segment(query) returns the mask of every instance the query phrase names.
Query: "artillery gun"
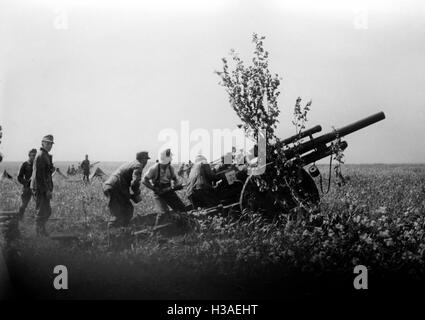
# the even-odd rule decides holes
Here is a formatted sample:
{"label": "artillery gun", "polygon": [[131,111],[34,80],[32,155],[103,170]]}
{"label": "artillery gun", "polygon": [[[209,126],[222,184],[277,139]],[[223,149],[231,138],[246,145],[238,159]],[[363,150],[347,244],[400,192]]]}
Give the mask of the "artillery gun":
{"label": "artillery gun", "polygon": [[[283,158],[273,158],[274,152],[267,152],[267,156],[272,155],[271,159],[267,159],[266,169],[263,175],[275,174],[275,170],[269,170],[270,166],[279,163],[279,174],[268,178],[277,180],[278,187],[273,190],[269,188],[263,188],[257,176],[248,174],[248,164],[240,170],[236,164],[225,165],[221,164],[218,168],[214,168],[220,182],[215,188],[216,195],[221,205],[227,207],[238,206],[242,212],[245,209],[260,211],[270,214],[288,212],[299,204],[312,208],[320,202],[320,193],[314,180],[320,173],[314,163],[319,160],[334,155],[337,151],[347,149],[348,143],[339,139],[354,132],[385,119],[385,115],[382,111],[353,123],[317,137],[313,139],[313,135],[319,132],[323,129],[318,125],[291,137],[279,141],[273,145],[267,146],[268,151],[281,147]],[[304,169],[307,165],[312,165],[308,170]],[[302,141],[305,137],[308,141]]]}

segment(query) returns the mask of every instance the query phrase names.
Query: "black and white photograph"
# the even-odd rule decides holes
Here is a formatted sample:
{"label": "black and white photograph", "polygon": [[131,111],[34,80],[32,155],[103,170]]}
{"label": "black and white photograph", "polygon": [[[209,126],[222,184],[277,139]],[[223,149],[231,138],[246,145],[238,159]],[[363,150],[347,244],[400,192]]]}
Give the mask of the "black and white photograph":
{"label": "black and white photograph", "polygon": [[5,303],[46,300],[135,300],[155,313],[149,319],[218,318],[259,318],[271,309],[318,301],[326,309],[339,302],[410,301],[425,300],[425,3],[418,0],[247,0],[0,0],[0,299]]}

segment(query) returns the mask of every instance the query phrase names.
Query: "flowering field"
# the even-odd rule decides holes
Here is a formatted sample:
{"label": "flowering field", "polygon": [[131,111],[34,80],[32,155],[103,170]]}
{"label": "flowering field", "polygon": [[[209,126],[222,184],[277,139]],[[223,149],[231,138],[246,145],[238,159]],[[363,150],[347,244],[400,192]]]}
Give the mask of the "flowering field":
{"label": "flowering field", "polygon": [[[52,203],[53,215],[47,229],[52,233],[66,232],[77,235],[80,240],[70,243],[62,243],[48,239],[35,237],[33,216],[34,206],[33,200],[20,227],[22,235],[20,240],[13,244],[14,252],[11,258],[11,276],[21,294],[46,298],[135,298],[158,299],[175,298],[180,299],[235,298],[301,298],[328,295],[343,296],[359,294],[353,289],[354,265],[366,265],[369,271],[369,294],[407,294],[405,288],[411,294],[423,294],[425,263],[425,165],[346,165],[342,173],[350,179],[340,188],[333,182],[330,192],[324,196],[321,204],[322,226],[313,226],[302,221],[291,222],[284,216],[272,222],[263,220],[259,214],[238,221],[219,216],[200,221],[198,230],[187,235],[168,238],[160,237],[128,238],[128,247],[118,250],[109,245],[106,226],[108,218],[107,203],[101,191],[100,180],[85,186],[81,181],[56,181]],[[0,181],[1,210],[16,210],[19,206],[19,186],[11,181]],[[59,294],[52,289],[53,267],[59,264],[68,266],[70,291]],[[142,215],[155,211],[152,196],[148,190],[142,189],[143,201],[135,207],[135,213]]]}

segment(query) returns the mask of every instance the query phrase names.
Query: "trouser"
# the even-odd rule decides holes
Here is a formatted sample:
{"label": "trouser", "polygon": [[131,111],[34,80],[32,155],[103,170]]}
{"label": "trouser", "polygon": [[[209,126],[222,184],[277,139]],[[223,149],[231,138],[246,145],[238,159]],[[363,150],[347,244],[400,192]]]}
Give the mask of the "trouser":
{"label": "trouser", "polygon": [[108,193],[109,197],[109,202],[108,206],[112,217],[108,224],[109,227],[123,227],[128,226],[130,221],[133,216],[134,208],[129,198],[126,197],[118,192],[114,190],[110,190]]}
{"label": "trouser", "polygon": [[178,196],[175,191],[170,191],[160,195],[155,195],[155,197],[154,197],[157,207],[161,213],[168,213],[169,211],[169,207],[175,211],[183,212],[186,211],[184,203],[181,200]]}
{"label": "trouser", "polygon": [[42,227],[43,229],[47,221],[51,215],[52,211],[50,203],[50,198],[48,197],[47,196],[46,192],[36,192],[35,196],[36,200],[36,223],[37,227]]}
{"label": "trouser", "polygon": [[89,173],[85,172],[83,174],[83,181],[87,180],[85,181],[89,182]]}
{"label": "trouser", "polygon": [[218,201],[216,196],[213,191],[209,190],[194,190],[192,194],[188,197],[193,207],[193,209],[196,209],[200,207],[202,208],[206,208],[216,206]]}
{"label": "trouser", "polygon": [[31,189],[29,188],[24,187],[21,196],[21,205],[19,209],[18,218],[21,219],[23,218],[24,214],[30,200],[31,200],[32,194]]}
{"label": "trouser", "polygon": [[156,218],[156,220],[155,224],[158,225],[163,216],[169,213],[170,212],[169,207],[173,210],[176,211],[181,212],[185,212],[186,210],[184,203],[181,200],[178,196],[175,191],[170,191],[160,195],[155,194],[154,198],[156,205],[159,210],[159,212]]}

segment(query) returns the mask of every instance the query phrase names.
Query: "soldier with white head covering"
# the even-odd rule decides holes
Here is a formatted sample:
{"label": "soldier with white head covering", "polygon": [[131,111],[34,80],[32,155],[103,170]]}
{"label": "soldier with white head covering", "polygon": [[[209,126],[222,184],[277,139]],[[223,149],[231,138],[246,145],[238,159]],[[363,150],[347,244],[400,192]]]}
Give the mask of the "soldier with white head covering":
{"label": "soldier with white head covering", "polygon": [[169,207],[175,211],[181,212],[185,212],[186,210],[185,206],[175,191],[182,188],[180,183],[179,185],[178,179],[171,164],[172,158],[172,154],[170,149],[165,149],[160,154],[159,162],[150,167],[143,178],[143,184],[154,192],[154,198],[157,206],[160,211],[160,215],[156,218],[158,223],[161,215],[169,213]]}

